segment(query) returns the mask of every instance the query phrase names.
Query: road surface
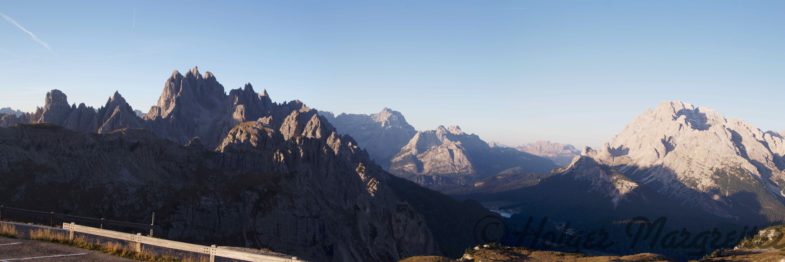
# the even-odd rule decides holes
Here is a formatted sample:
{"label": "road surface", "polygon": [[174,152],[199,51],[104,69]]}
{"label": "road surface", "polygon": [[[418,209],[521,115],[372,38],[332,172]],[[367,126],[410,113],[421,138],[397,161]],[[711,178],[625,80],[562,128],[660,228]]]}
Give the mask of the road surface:
{"label": "road surface", "polygon": [[92,251],[59,244],[52,243],[48,242],[0,237],[0,262],[23,261],[83,261],[87,262],[94,261],[126,262],[131,260],[106,254],[96,251]]}

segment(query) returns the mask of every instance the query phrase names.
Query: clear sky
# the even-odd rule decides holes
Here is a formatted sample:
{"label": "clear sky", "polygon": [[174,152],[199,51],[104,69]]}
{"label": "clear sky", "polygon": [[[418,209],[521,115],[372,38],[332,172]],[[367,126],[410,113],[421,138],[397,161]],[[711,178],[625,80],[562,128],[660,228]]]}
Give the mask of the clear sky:
{"label": "clear sky", "polygon": [[488,140],[511,145],[544,139],[581,145],[602,145],[636,115],[664,100],[681,100],[720,111],[730,117],[744,119],[766,130],[785,130],[785,1],[419,1],[39,1],[3,0],[0,5],[0,104],[29,111],[42,104],[47,89],[62,89],[72,101],[99,107],[117,89],[135,108],[147,112],[160,95],[164,81],[175,68],[183,72],[194,66],[213,72],[228,90],[250,81],[258,90],[267,89],[274,101],[300,99],[315,108],[337,112],[374,113],[386,106],[402,112],[417,129],[432,129],[441,124],[455,124]]}

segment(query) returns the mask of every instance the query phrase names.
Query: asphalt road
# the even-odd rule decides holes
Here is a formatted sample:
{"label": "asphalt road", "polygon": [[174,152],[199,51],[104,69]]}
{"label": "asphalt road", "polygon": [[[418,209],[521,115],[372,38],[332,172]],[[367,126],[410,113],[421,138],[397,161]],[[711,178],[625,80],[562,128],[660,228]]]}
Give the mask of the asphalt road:
{"label": "asphalt road", "polygon": [[48,242],[0,237],[0,262],[11,261],[104,261],[116,262],[125,261],[134,261],[110,255],[95,251],[86,250],[68,246]]}

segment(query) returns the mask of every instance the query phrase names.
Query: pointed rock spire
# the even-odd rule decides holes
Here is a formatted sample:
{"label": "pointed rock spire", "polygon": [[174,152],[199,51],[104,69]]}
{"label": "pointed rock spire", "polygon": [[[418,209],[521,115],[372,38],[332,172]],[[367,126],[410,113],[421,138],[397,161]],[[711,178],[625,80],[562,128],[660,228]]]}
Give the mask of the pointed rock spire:
{"label": "pointed rock spire", "polygon": [[59,90],[54,89],[47,93],[44,106],[41,110],[40,119],[38,119],[34,122],[41,123],[48,123],[60,125],[65,121],[72,109],[67,100],[67,96]]}
{"label": "pointed rock spire", "polygon": [[198,66],[194,66],[186,75],[186,78],[190,78],[203,79],[203,78],[199,71]]}

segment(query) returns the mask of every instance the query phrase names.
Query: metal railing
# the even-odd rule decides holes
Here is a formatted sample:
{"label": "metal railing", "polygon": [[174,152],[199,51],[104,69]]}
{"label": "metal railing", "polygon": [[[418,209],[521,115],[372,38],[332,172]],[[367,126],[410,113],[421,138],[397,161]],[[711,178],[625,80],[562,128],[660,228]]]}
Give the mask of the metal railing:
{"label": "metal railing", "polygon": [[289,257],[270,255],[258,254],[228,249],[220,247],[199,245],[150,237],[139,234],[131,234],[96,228],[79,225],[72,223],[63,223],[62,228],[69,232],[69,239],[73,240],[76,233],[85,234],[125,241],[131,243],[136,252],[141,252],[142,245],[146,245],[200,254],[208,255],[211,262],[215,261],[215,257],[220,257],[238,260],[249,261],[259,261],[286,262],[299,261],[297,257]]}
{"label": "metal railing", "polygon": [[155,212],[151,214],[150,224],[107,219],[103,217],[91,217],[67,214],[59,213],[52,211],[45,211],[26,209],[14,207],[9,207],[4,205],[0,205],[0,220],[13,221],[25,223],[31,223],[43,225],[47,225],[51,227],[59,226],[63,223],[78,223],[84,225],[94,226],[102,229],[109,228],[120,231],[141,232],[148,232],[148,236],[153,236],[155,227]]}

